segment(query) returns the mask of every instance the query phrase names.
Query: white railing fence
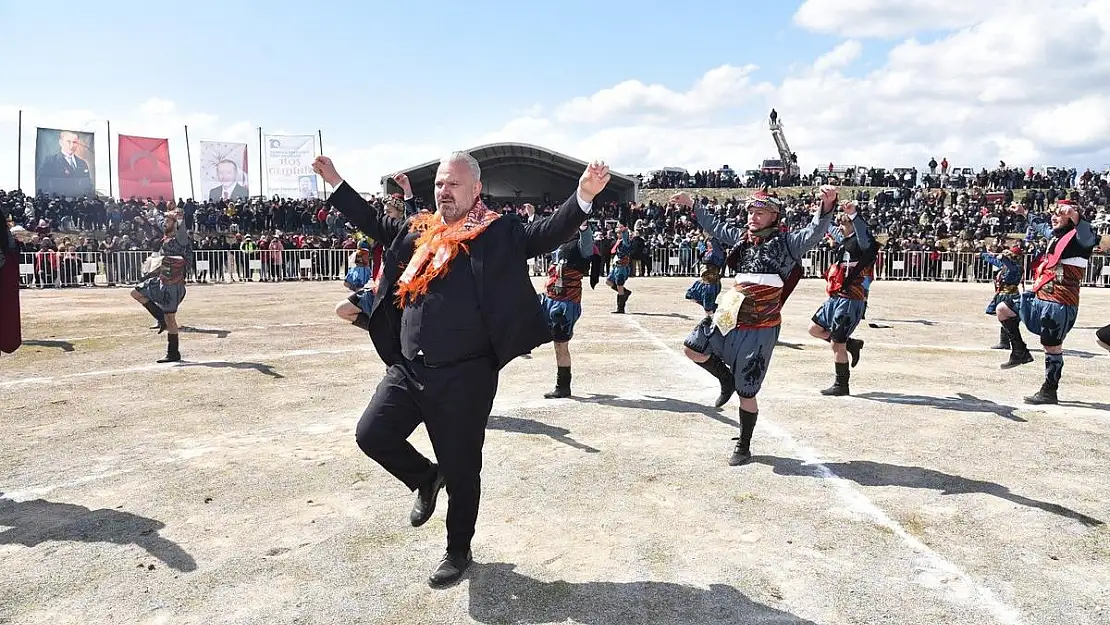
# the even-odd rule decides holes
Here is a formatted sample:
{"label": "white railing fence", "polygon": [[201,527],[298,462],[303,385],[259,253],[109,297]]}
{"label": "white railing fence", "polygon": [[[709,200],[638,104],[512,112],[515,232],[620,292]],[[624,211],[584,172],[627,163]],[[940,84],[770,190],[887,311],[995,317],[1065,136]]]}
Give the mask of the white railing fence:
{"label": "white railing fence", "polygon": [[[287,250],[245,251],[201,250],[193,252],[187,275],[188,283],[224,283],[254,281],[342,280],[351,266],[352,251],[344,249],[291,249]],[[19,268],[23,286],[30,288],[133,285],[141,280],[144,264],[153,254],[146,251],[94,252],[75,252],[41,251],[22,254]],[[900,280],[970,282],[991,282],[995,270],[975,253],[883,252],[878,253],[875,270],[875,280]],[[663,276],[693,277],[699,274],[696,251],[684,248],[654,248],[645,259],[633,261],[635,277]],[[1086,271],[1083,286],[1110,286],[1110,255],[1092,255]],[[833,257],[830,250],[814,250],[803,258],[804,278],[820,278]],[[549,254],[530,260],[533,275],[545,275],[550,260]],[[1027,279],[1031,279],[1032,257],[1024,258]],[[608,272],[609,264],[607,260],[603,271]]]}

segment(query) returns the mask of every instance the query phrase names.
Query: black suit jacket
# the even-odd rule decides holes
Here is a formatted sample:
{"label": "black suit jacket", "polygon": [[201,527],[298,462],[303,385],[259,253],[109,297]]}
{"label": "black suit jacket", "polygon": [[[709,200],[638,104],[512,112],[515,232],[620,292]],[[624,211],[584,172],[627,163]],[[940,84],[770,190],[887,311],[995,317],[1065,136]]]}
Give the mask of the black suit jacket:
{"label": "black suit jacket", "polygon": [[90,170],[87,162],[80,158],[75,156],[76,168],[71,167],[65,157],[60,153],[56,153],[44,159],[37,176],[36,189],[39,193],[56,194],[65,197],[79,197],[92,196],[94,192]]}
{"label": "black suit jacket", "polygon": [[[245,200],[249,198],[249,192],[247,188],[237,182],[231,191],[229,199],[234,200]],[[210,190],[209,196],[209,200],[214,202],[222,199],[222,186],[218,186]]]}
{"label": "black suit jacket", "polygon": [[[552,340],[546,318],[528,274],[526,259],[552,251],[575,234],[588,215],[579,207],[576,192],[552,215],[525,226],[516,215],[502,215],[470,243],[470,267],[474,275],[485,328],[494,350],[499,370],[512,360]],[[396,283],[411,257],[418,234],[409,232],[411,217],[404,220],[390,219],[374,209],[344,181],[327,200],[352,224],[376,241],[389,242],[383,256],[383,267],[370,316],[369,333],[378,354],[388,366],[402,360],[400,338],[401,310],[396,303]]]}

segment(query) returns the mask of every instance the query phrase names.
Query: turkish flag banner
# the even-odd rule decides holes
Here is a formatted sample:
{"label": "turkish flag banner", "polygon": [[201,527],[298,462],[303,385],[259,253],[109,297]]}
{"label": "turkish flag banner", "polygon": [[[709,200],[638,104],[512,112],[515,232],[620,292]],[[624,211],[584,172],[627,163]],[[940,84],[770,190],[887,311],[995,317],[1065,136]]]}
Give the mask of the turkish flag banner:
{"label": "turkish flag banner", "polygon": [[157,201],[160,196],[168,201],[174,198],[168,139],[150,138],[124,135],[120,134],[118,151],[119,197],[123,199],[137,198],[141,199],[150,198]]}

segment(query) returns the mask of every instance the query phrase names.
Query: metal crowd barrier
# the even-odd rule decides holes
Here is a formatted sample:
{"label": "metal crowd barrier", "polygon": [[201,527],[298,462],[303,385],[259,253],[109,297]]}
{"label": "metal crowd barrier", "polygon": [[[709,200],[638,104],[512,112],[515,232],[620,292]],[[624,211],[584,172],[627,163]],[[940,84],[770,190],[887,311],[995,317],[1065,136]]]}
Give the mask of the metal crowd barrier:
{"label": "metal crowd barrier", "polygon": [[[194,251],[187,273],[188,283],[226,283],[246,281],[263,281],[342,280],[351,266],[352,249],[289,249],[277,251]],[[69,252],[42,251],[22,255],[19,269],[23,286],[36,288],[133,285],[140,282],[152,253],[144,251],[98,252]],[[875,267],[875,280],[975,282],[992,282],[995,269],[974,253],[885,252],[880,250]],[[699,274],[696,251],[684,248],[653,248],[647,257],[633,262],[635,277],[654,276],[694,277]],[[1110,255],[1092,255],[1086,271],[1083,286],[1110,286]],[[831,250],[813,250],[802,259],[804,278],[820,278],[833,259]],[[550,255],[543,255],[529,261],[532,275],[546,275],[551,260]],[[1027,280],[1032,278],[1032,257],[1027,255],[1024,261]],[[607,260],[603,271],[611,269]]]}
{"label": "metal crowd barrier", "polygon": [[[248,281],[342,280],[352,265],[352,249],[290,249],[277,251],[198,250],[193,252],[186,277],[188,283],[226,283]],[[93,252],[69,252],[42,251],[21,254],[20,270],[22,286],[43,288],[93,286],[124,286],[138,284],[146,272],[153,254],[148,251]]]}

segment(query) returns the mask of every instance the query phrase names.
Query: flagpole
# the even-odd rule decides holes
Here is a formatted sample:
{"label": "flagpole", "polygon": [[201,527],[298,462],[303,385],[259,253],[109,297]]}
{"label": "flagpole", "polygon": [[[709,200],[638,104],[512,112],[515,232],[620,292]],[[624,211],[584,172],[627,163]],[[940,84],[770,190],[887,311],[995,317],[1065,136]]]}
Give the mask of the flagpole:
{"label": "flagpole", "polygon": [[262,127],[258,127],[259,135],[259,148],[260,152],[259,165],[259,182],[260,186],[259,195],[264,197],[265,193],[263,183],[264,157]]}
{"label": "flagpole", "polygon": [[[324,155],[324,150],[322,140],[322,131],[318,128],[318,135],[319,143],[320,155]],[[323,199],[327,200],[327,184],[325,180],[323,183],[323,187],[321,190]]]}
{"label": "flagpole", "polygon": [[186,124],[184,127],[188,166],[190,186],[190,198],[195,200],[194,178],[193,174],[191,154],[191,150],[188,133],[188,128]]}
{"label": "flagpole", "polygon": [[106,120],[108,135],[107,145],[108,147],[108,165],[109,187],[109,198],[114,197],[113,175],[112,158],[112,146],[110,124],[110,120]]}
{"label": "flagpole", "polygon": [[18,127],[17,150],[17,189],[22,191],[21,184],[21,162],[22,140],[22,110],[20,109],[18,113]]}

